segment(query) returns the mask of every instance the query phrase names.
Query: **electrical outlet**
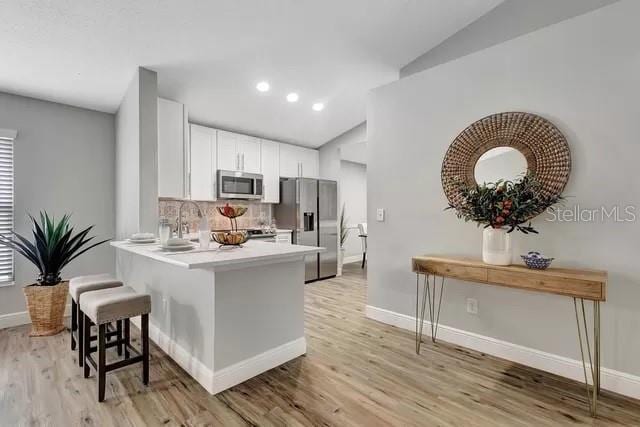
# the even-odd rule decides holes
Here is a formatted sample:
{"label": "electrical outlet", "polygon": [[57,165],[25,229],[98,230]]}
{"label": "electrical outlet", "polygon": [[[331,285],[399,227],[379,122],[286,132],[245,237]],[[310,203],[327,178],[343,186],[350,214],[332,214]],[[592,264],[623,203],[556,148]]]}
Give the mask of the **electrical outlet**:
{"label": "electrical outlet", "polygon": [[466,303],[466,309],[467,313],[474,314],[478,314],[478,303],[477,299],[471,298],[467,298]]}
{"label": "electrical outlet", "polygon": [[383,208],[378,208],[376,212],[376,220],[379,222],[383,222],[384,220],[385,213]]}

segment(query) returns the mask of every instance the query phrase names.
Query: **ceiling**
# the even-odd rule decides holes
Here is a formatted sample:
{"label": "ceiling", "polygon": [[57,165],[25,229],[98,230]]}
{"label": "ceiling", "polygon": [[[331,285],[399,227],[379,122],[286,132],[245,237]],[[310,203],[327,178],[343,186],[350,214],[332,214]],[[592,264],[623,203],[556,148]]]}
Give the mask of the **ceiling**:
{"label": "ceiling", "polygon": [[[187,104],[191,121],[270,138],[316,147],[365,120],[366,95],[369,90],[398,78],[398,70],[413,59],[433,47],[501,2],[497,0],[189,0],[178,1],[158,0],[54,0],[8,0],[3,2],[0,32],[0,90],[107,112],[115,112],[137,66],[143,66],[158,72],[160,95]],[[268,80],[272,89],[266,94],[257,93],[254,85],[261,80]],[[287,103],[284,96],[291,91],[299,92],[300,100],[294,104]],[[327,107],[321,112],[312,111],[311,103],[324,102]]]}

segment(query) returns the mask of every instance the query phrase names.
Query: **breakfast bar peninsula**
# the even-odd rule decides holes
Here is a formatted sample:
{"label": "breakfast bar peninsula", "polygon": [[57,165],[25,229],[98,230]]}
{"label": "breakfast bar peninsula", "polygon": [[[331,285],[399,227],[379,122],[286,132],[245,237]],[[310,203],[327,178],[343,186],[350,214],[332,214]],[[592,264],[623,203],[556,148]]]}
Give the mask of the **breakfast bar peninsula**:
{"label": "breakfast bar peninsula", "polygon": [[241,247],[216,247],[179,252],[167,252],[155,244],[144,245],[123,241],[110,243],[116,248],[117,272],[119,279],[139,292],[151,294],[152,310],[150,320],[150,338],[166,353],[202,385],[212,395],[306,353],[306,343],[304,333],[304,302],[305,256],[316,256],[324,248],[263,242],[250,240]]}

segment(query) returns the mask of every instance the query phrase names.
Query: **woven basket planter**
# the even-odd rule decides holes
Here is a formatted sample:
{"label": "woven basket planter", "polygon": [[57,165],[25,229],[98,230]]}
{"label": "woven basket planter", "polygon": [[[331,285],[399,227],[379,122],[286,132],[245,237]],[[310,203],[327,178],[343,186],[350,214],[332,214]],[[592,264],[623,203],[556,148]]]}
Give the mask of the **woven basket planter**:
{"label": "woven basket planter", "polygon": [[58,334],[66,328],[63,324],[64,313],[66,305],[69,284],[66,280],[54,286],[40,286],[33,284],[23,288],[32,325],[30,336],[48,336]]}

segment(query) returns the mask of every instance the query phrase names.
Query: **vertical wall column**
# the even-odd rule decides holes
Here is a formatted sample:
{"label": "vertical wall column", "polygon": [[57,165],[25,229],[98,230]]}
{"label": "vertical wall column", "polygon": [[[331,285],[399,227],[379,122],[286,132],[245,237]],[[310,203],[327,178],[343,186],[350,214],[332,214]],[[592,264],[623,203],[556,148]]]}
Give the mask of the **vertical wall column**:
{"label": "vertical wall column", "polygon": [[124,96],[116,115],[116,239],[122,239],[136,232],[155,232],[157,221],[158,202],[157,143],[157,73],[140,67],[137,71]]}

